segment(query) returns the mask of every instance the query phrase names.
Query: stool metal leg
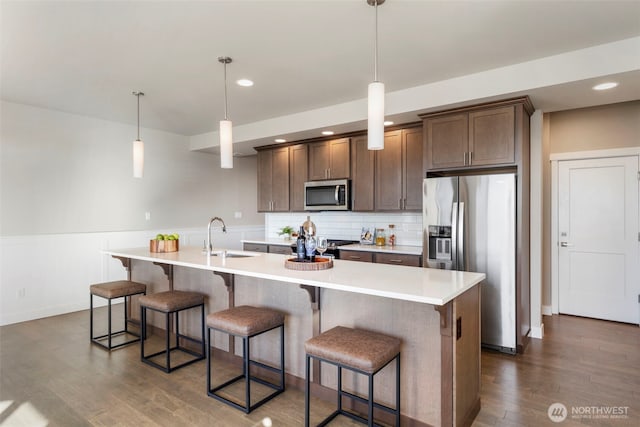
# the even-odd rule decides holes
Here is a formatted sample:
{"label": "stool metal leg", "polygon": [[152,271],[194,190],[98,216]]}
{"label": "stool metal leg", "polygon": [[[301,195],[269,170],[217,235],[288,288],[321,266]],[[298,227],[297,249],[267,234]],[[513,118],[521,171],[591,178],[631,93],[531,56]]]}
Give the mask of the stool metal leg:
{"label": "stool metal leg", "polygon": [[369,427],[373,427],[373,413],[374,391],[374,378],[373,374],[369,374],[369,388],[368,411],[368,425]]}
{"label": "stool metal leg", "polygon": [[201,354],[205,354],[205,347],[207,343],[205,339],[205,320],[204,307],[204,303],[201,307],[201,328],[202,346],[202,350]]}
{"label": "stool metal leg", "polygon": [[93,331],[93,294],[90,294],[90,340],[93,341],[93,336],[94,338]]}
{"label": "stool metal leg", "polygon": [[284,390],[285,386],[285,347],[284,338],[284,323],[281,327],[281,349],[280,347],[281,353],[281,389]]}
{"label": "stool metal leg", "polygon": [[395,418],[396,422],[396,426],[400,426],[400,413],[401,415],[400,408],[400,353],[396,357],[396,411]]}
{"label": "stool metal leg", "polygon": [[141,326],[141,360],[144,360],[144,345],[146,338],[146,308],[142,306],[141,306],[140,310]]}
{"label": "stool metal leg", "polygon": [[337,396],[337,407],[339,412],[342,412],[342,367],[338,365],[337,369],[338,369],[337,390],[338,391]]}
{"label": "stool metal leg", "polygon": [[244,365],[244,369],[246,385],[246,390],[245,397],[246,407],[245,412],[249,413],[251,405],[250,398],[250,386],[251,382],[250,365],[250,339],[251,338],[247,337],[243,339],[243,345]]}
{"label": "stool metal leg", "polygon": [[207,389],[207,394],[209,394],[211,389],[211,333],[211,329],[207,327],[206,348],[206,359]]}
{"label": "stool metal leg", "polygon": [[112,312],[111,314],[112,309],[111,302],[111,298],[109,298],[108,301],[108,347],[110,351],[112,347]]}
{"label": "stool metal leg", "polygon": [[127,307],[127,298],[132,298],[129,296],[125,296],[124,299],[124,330],[125,334],[128,333],[128,326]]}
{"label": "stool metal leg", "polygon": [[165,324],[166,330],[165,328],[166,348],[166,370],[168,373],[171,369],[170,364],[170,353],[171,349],[170,344],[170,313],[166,313],[165,320]]}

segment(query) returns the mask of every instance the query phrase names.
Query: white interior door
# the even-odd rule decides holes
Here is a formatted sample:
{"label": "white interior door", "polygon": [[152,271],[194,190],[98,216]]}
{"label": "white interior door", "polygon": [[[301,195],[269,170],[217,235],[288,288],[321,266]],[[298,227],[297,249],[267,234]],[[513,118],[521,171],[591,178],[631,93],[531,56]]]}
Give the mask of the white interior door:
{"label": "white interior door", "polygon": [[640,293],[639,218],[639,156],[630,156],[599,159],[560,161],[558,167],[558,237],[559,312],[569,314],[632,323],[639,323],[638,297]]}

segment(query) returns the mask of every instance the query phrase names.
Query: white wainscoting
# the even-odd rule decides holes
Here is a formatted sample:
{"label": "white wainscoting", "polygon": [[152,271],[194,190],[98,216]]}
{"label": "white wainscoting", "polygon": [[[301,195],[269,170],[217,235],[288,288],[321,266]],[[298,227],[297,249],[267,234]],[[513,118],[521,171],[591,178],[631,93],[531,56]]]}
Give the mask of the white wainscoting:
{"label": "white wainscoting", "polygon": [[[20,236],[4,236],[0,238],[0,325],[4,325],[81,310],[89,309],[89,295],[88,288],[90,284],[127,278],[126,272],[119,261],[101,253],[104,249],[148,247],[150,239],[157,233],[179,233],[181,246],[202,246],[206,236],[206,227],[198,228],[91,233],[55,234]],[[249,226],[227,227],[227,233],[222,233],[219,227],[214,227],[213,238],[214,246],[241,250],[241,239],[262,239],[265,235],[264,226]]]}

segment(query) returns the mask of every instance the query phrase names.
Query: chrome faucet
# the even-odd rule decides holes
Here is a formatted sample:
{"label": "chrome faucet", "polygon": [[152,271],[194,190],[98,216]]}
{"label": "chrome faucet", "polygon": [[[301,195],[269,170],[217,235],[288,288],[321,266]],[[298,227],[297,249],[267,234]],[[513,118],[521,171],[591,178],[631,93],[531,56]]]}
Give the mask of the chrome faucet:
{"label": "chrome faucet", "polygon": [[222,223],[222,230],[225,234],[226,232],[226,226],[224,222],[221,218],[217,217],[213,217],[209,222],[208,227],[208,239],[207,241],[208,255],[211,255],[213,251],[212,241],[211,236],[211,226],[214,221],[218,221]]}

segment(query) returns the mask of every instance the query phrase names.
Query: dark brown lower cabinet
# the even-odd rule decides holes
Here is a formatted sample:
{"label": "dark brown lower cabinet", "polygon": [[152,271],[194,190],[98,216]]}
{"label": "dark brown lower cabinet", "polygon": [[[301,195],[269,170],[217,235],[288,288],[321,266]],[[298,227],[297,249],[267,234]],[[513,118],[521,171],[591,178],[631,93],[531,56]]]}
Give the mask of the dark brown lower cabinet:
{"label": "dark brown lower cabinet", "polygon": [[340,259],[354,261],[380,263],[394,265],[401,265],[418,267],[422,266],[422,258],[420,255],[402,254],[387,253],[367,251],[362,251],[340,250]]}

